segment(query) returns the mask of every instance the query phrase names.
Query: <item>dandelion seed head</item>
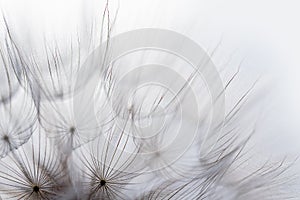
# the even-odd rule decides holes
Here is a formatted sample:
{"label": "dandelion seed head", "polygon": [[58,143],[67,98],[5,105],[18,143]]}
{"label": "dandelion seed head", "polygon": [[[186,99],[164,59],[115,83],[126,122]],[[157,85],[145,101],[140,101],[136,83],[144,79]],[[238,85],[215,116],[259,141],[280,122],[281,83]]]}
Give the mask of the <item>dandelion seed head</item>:
{"label": "dandelion seed head", "polygon": [[34,187],[33,185],[33,191],[36,193],[38,193],[40,189],[39,186],[35,185]]}
{"label": "dandelion seed head", "polygon": [[7,143],[11,143],[10,142],[9,140],[10,140],[8,135],[6,134],[4,134],[2,138],[3,141]]}
{"label": "dandelion seed head", "polygon": [[75,133],[76,129],[74,126],[71,126],[69,130],[70,133],[73,134]]}
{"label": "dandelion seed head", "polygon": [[[242,199],[287,199],[288,177],[285,173],[287,168],[281,163],[272,167],[266,165],[250,170],[255,160],[248,157],[248,136],[254,133],[256,127],[249,123],[254,117],[249,111],[251,107],[244,109],[249,103],[248,98],[254,87],[250,87],[248,91],[237,91],[238,100],[230,107],[225,109],[225,97],[238,72],[227,79],[215,67],[210,55],[191,39],[172,31],[160,29],[143,29],[126,32],[115,37],[110,37],[116,21],[110,9],[110,1],[105,1],[101,26],[85,23],[90,28],[86,45],[78,35],[64,41],[56,38],[39,43],[37,49],[29,41],[30,50],[22,49],[23,45],[19,45],[13,33],[13,27],[4,19],[7,33],[0,43],[0,194],[3,199],[135,199],[189,199],[225,200]],[[102,45],[96,48],[95,37],[100,29]],[[248,123],[239,123],[246,117]],[[90,70],[84,71],[86,66],[92,66]],[[91,91],[96,94],[84,95]]]}
{"label": "dandelion seed head", "polygon": [[106,185],[106,181],[104,180],[100,180],[100,184],[101,186],[105,186]]}

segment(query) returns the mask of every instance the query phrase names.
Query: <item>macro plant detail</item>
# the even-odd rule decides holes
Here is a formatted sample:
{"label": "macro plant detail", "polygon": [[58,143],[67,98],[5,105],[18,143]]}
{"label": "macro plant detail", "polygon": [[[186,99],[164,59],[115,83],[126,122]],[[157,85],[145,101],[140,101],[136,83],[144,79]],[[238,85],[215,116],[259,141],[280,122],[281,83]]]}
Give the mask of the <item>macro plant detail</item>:
{"label": "macro plant detail", "polygon": [[[261,98],[260,78],[253,77],[248,85],[243,82],[243,64],[242,60],[234,69],[220,68],[212,60],[219,47],[208,50],[201,47],[198,43],[181,33],[161,28],[142,28],[115,34],[119,5],[115,13],[110,11],[110,1],[105,1],[98,24],[88,24],[67,39],[45,36],[37,44],[26,38],[34,38],[35,34],[24,37],[3,10],[1,21],[0,54],[0,199],[134,199],[148,200],[161,199],[246,200],[261,199],[266,200],[299,199],[299,179],[294,172],[294,165],[297,159],[288,155],[279,159],[265,158],[256,151],[254,137],[258,129],[259,113],[254,110]],[[238,86],[245,84],[242,89]]]}

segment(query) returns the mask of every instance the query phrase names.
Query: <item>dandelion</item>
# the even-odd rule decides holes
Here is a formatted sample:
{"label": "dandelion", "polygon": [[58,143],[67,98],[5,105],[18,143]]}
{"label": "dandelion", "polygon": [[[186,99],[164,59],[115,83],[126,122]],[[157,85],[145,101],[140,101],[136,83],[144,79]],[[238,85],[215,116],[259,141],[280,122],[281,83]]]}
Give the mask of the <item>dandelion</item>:
{"label": "dandelion", "polygon": [[20,148],[11,152],[8,156],[1,160],[0,165],[0,172],[1,196],[6,199],[52,199],[56,197],[60,191],[61,193],[66,186],[68,178],[66,170],[59,154],[57,154],[54,148],[50,146],[49,141],[38,132],[35,132],[31,138],[30,141],[25,144]]}
{"label": "dandelion", "polygon": [[[128,65],[139,63],[129,56],[127,60],[109,62],[115,49],[111,46],[112,32],[116,20],[109,8],[109,1],[106,0],[99,29],[93,24],[86,24],[92,29],[84,32],[89,34],[84,38],[76,34],[64,41],[55,38],[51,40],[45,36],[43,41],[36,47],[32,42],[27,44],[28,49],[17,42],[18,38],[7,19],[3,16],[5,33],[0,42],[0,199],[154,199],[201,199],[205,200],[298,199],[297,193],[289,189],[291,185],[298,186],[290,170],[294,163],[288,165],[286,160],[279,162],[259,157],[256,152],[252,152],[255,146],[251,143],[256,133],[256,116],[253,106],[260,97],[255,95],[257,80],[245,91],[235,90],[234,83],[239,84],[240,66],[232,76],[222,77],[225,81],[216,98],[211,101],[211,93],[203,87],[207,84],[196,79],[203,66],[210,62],[204,58],[199,59],[199,65],[190,73],[183,72],[176,78],[171,77],[170,72],[163,65],[146,72],[146,66],[132,69]],[[224,97],[231,94],[230,89],[237,91],[237,101],[230,101],[226,108],[214,106]],[[211,113],[214,108],[214,113],[225,113],[223,121],[210,122]],[[151,82],[152,75],[163,81],[165,87],[161,87]],[[166,58],[164,53],[154,58],[169,60],[174,66],[176,62],[172,56]],[[144,63],[153,54],[149,53],[140,57]],[[104,43],[104,49],[96,50],[99,41]],[[201,98],[192,100],[194,89]],[[214,77],[209,68],[205,68],[208,76]],[[90,77],[95,76],[96,84],[89,82]],[[88,90],[92,90],[93,94],[85,95]],[[94,69],[85,71],[86,65]],[[187,79],[179,79],[183,73]],[[211,130],[205,129],[212,124]],[[211,87],[218,87],[213,82]],[[96,36],[99,30],[100,37]],[[196,85],[200,87],[191,88]]]}
{"label": "dandelion", "polygon": [[[73,105],[73,99],[67,99],[63,100],[59,100],[48,102],[40,102],[40,123],[46,132],[47,136],[55,142],[58,148],[60,148],[63,152],[67,153],[96,138],[102,132],[100,128],[101,127],[93,117],[93,113],[85,109],[85,105],[81,105],[81,108],[75,109]],[[80,114],[76,113],[79,112]]]}
{"label": "dandelion", "polygon": [[[34,103],[29,91],[29,88],[24,85],[21,85],[21,75],[18,71],[14,71],[19,67],[18,57],[16,57],[16,52],[11,43],[7,42],[10,40],[5,39],[5,48],[0,47],[0,77],[1,87],[0,91],[1,95],[0,104],[0,118],[1,116],[0,125],[0,157],[4,157],[8,152],[18,148],[23,144],[27,142],[35,128],[37,117],[37,115]],[[22,115],[20,115],[20,111],[22,111]],[[25,84],[24,79],[22,83]]]}
{"label": "dandelion", "polygon": [[100,137],[93,142],[89,143],[87,149],[76,150],[75,154],[77,158],[75,164],[81,171],[77,174],[81,174],[79,179],[83,185],[84,189],[83,190],[87,199],[128,199],[131,195],[128,194],[128,186],[134,184],[133,180],[140,175],[141,163],[140,164],[136,158],[139,150],[129,138],[129,136],[125,134],[124,129],[119,130],[115,126],[112,130],[105,134],[105,137]]}

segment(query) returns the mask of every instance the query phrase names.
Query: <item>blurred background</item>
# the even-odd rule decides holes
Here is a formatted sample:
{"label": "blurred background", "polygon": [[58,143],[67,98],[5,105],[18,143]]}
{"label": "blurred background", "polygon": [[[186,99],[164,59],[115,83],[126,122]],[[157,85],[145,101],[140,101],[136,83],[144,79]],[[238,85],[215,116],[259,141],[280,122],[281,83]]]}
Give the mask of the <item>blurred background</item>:
{"label": "blurred background", "polygon": [[[280,157],[285,155],[296,156],[300,154],[300,61],[299,57],[300,51],[300,11],[300,2],[296,0],[229,0],[225,1],[219,0],[112,0],[107,2],[111,21],[115,20],[113,28],[113,35],[140,28],[162,28],[172,30],[184,34],[196,42],[210,53],[214,52],[212,59],[218,68],[224,72],[222,77],[227,78],[235,72],[241,63],[241,68],[239,76],[232,90],[228,91],[226,104],[230,107],[231,102],[238,97],[241,91],[246,91],[259,76],[259,83],[253,95],[255,99],[251,110],[256,110],[258,114],[256,119],[247,119],[257,121],[257,130],[255,142],[256,150],[263,156],[276,156]],[[84,35],[84,31],[89,30],[93,24],[100,25],[107,1],[97,0],[0,0],[0,9],[7,19],[14,33],[18,35],[24,45],[34,44],[36,48],[45,35],[49,38],[62,39],[75,36],[79,34]],[[3,34],[3,25],[0,33]]]}

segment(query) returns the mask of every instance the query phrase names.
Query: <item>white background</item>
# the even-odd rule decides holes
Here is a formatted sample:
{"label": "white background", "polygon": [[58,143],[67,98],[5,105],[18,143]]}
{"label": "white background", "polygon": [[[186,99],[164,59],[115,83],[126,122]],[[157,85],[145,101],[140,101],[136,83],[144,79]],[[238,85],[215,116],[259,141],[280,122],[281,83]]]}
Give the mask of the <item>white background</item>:
{"label": "white background", "polygon": [[[119,8],[114,34],[139,28],[149,27],[170,29],[184,34],[197,42],[207,51],[211,51],[222,41],[213,60],[221,69],[223,65],[230,71],[234,71],[241,60],[247,56],[247,62],[243,63],[241,75],[244,79],[254,80],[260,75],[265,90],[259,94],[258,99],[262,98],[263,106],[263,114],[259,121],[258,131],[259,139],[257,143],[261,152],[268,154],[279,155],[289,154],[294,155],[300,154],[300,80],[299,76],[300,70],[300,2],[296,0],[218,0],[122,0],[118,2],[114,0],[109,3],[112,18],[115,14],[119,3]],[[40,32],[49,33],[63,37],[68,35],[80,26],[90,23],[93,18],[101,18],[105,3],[104,1],[80,0],[0,0],[0,7],[17,31],[19,35],[36,34]],[[231,57],[232,63],[226,64]]]}

